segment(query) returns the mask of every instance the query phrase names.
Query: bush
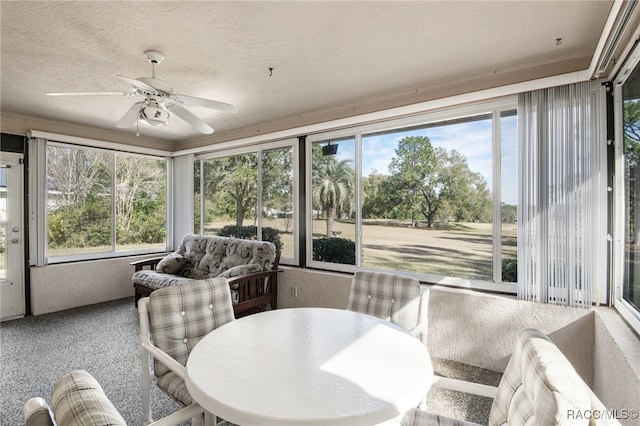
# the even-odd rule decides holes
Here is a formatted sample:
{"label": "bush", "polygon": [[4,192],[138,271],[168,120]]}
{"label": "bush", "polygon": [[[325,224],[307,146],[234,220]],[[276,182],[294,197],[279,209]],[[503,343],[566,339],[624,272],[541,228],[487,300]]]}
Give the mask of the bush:
{"label": "bush", "polygon": [[48,218],[48,235],[50,248],[66,248],[95,247],[111,244],[111,205],[108,200],[97,197],[89,197],[82,204],[64,206],[51,213]]}
{"label": "bush", "polygon": [[502,259],[502,282],[517,282],[517,259]]}
{"label": "bush", "polygon": [[[257,239],[257,226],[246,226],[226,225],[218,233],[218,235],[222,236],[253,240]],[[262,240],[273,243],[279,252],[282,248],[283,244],[280,238],[280,231],[274,228],[268,227],[262,227]]]}
{"label": "bush", "polygon": [[355,265],[355,242],[344,238],[321,238],[313,240],[313,260],[325,262]]}

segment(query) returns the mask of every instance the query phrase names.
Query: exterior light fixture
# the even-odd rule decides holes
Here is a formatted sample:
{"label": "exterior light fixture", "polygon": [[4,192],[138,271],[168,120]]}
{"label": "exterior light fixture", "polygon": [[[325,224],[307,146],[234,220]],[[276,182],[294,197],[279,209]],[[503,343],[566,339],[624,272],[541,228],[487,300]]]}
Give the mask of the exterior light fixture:
{"label": "exterior light fixture", "polygon": [[322,154],[323,156],[336,155],[337,153],[338,148],[338,144],[331,144],[331,142],[328,143],[328,144],[322,147]]}

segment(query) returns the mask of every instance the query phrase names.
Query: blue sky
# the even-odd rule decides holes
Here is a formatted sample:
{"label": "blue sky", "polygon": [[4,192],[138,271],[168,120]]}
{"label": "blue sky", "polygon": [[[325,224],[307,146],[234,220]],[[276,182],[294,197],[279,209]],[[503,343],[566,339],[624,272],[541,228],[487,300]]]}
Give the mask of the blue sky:
{"label": "blue sky", "polygon": [[[492,189],[492,135],[491,120],[485,120],[454,124],[390,134],[363,137],[363,175],[367,176],[374,170],[381,174],[388,174],[388,166],[392,158],[396,157],[395,150],[399,141],[406,136],[427,136],[434,147],[442,147],[449,151],[455,149],[465,156],[471,170],[481,174]],[[517,204],[517,116],[502,118],[502,200],[509,204]],[[338,159],[347,159],[353,161],[355,156],[354,141],[339,141]]]}

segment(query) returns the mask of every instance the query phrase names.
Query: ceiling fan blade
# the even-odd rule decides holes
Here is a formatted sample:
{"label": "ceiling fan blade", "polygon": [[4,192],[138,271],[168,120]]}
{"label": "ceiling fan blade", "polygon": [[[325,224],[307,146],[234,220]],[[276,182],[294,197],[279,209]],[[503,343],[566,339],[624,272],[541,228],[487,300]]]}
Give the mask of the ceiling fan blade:
{"label": "ceiling fan blade", "polygon": [[167,108],[173,113],[188,123],[199,131],[204,134],[211,134],[215,131],[212,128],[199,118],[185,108],[179,104],[170,104]]}
{"label": "ceiling fan blade", "polygon": [[47,96],[101,96],[106,95],[110,96],[114,95],[127,96],[131,96],[131,94],[126,92],[63,92],[59,93],[55,92],[53,93],[46,93]]}
{"label": "ceiling fan blade", "polygon": [[121,128],[126,128],[130,127],[135,124],[138,119],[139,111],[141,105],[143,102],[143,100],[132,105],[131,107],[124,115],[117,124],[116,127]]}
{"label": "ceiling fan blade", "polygon": [[180,94],[176,94],[172,97],[179,102],[190,105],[220,110],[227,112],[234,113],[238,111],[236,107],[232,105],[225,103],[206,99],[185,95]]}
{"label": "ceiling fan blade", "polygon": [[119,75],[117,75],[117,77],[127,82],[133,86],[140,89],[153,94],[158,94],[157,90],[153,87],[139,80],[126,77]]}

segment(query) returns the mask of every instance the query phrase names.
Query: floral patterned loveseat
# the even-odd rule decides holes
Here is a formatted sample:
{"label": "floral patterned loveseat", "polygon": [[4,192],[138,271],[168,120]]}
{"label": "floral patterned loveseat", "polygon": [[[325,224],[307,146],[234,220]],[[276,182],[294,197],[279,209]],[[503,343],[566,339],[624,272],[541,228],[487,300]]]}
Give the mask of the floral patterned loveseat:
{"label": "floral patterned loveseat", "polygon": [[134,284],[136,305],[139,298],[148,296],[157,289],[185,282],[215,277],[223,277],[228,279],[236,317],[266,309],[269,304],[272,310],[277,308],[277,271],[280,253],[276,249],[275,245],[269,242],[218,236],[210,236],[186,234],[174,252],[165,256],[130,263],[136,268],[132,278]]}

